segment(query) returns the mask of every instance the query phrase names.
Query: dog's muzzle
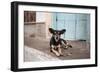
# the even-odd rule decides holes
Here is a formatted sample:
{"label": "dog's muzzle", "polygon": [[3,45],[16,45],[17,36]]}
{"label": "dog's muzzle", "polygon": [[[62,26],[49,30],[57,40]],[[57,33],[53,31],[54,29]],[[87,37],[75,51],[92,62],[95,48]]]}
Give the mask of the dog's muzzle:
{"label": "dog's muzzle", "polygon": [[59,36],[55,36],[56,43],[58,40],[59,42]]}

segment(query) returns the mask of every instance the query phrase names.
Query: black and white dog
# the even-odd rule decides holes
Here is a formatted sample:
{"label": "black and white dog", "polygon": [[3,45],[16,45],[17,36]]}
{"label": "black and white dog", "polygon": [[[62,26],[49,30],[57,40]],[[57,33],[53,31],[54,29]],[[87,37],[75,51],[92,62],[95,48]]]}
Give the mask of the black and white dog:
{"label": "black and white dog", "polygon": [[59,30],[55,30],[51,28],[49,28],[49,30],[52,35],[51,39],[50,40],[50,51],[56,54],[56,56],[62,56],[63,55],[61,47],[62,48],[66,48],[66,49],[70,47],[72,48],[72,46],[67,43],[66,40],[62,39],[61,36],[61,35],[65,33],[67,31],[65,29]]}

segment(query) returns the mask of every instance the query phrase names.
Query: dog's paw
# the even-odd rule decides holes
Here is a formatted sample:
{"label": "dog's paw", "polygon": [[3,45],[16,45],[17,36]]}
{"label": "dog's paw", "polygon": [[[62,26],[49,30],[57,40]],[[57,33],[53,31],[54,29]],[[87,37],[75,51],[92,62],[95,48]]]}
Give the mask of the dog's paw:
{"label": "dog's paw", "polygon": [[67,46],[63,45],[62,48],[64,49],[68,49],[68,46],[66,45]]}
{"label": "dog's paw", "polygon": [[71,56],[73,54],[71,53],[67,53],[68,56]]}
{"label": "dog's paw", "polygon": [[72,48],[72,46],[71,45],[67,45],[65,48],[65,49]]}
{"label": "dog's paw", "polygon": [[62,53],[60,53],[60,56],[64,56],[64,54]]}
{"label": "dog's paw", "polygon": [[67,45],[71,48],[72,48],[72,45]]}
{"label": "dog's paw", "polygon": [[59,57],[61,55],[58,53],[56,53],[56,56]]}

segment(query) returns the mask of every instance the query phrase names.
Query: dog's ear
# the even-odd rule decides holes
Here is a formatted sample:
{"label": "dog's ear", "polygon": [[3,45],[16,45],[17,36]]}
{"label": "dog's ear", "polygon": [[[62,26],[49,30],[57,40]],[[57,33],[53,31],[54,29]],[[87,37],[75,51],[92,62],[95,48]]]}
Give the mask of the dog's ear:
{"label": "dog's ear", "polygon": [[49,27],[49,32],[53,34],[54,33],[54,29],[50,28]]}
{"label": "dog's ear", "polygon": [[64,34],[66,31],[66,29],[62,29],[60,32],[60,34]]}

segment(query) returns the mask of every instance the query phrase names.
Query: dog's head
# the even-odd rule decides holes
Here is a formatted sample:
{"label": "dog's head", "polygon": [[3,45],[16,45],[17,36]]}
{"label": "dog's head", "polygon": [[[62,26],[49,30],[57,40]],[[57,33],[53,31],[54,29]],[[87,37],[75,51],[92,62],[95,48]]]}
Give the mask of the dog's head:
{"label": "dog's head", "polygon": [[51,28],[49,28],[50,33],[51,33],[54,38],[56,42],[59,41],[61,34],[64,34],[66,31],[66,29],[59,30],[55,30]]}

